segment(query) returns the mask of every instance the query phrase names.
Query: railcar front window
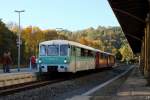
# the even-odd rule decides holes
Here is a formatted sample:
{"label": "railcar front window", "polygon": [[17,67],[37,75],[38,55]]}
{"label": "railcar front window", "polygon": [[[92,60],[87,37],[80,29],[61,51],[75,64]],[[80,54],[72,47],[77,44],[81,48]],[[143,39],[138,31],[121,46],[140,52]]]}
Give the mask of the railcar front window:
{"label": "railcar front window", "polygon": [[59,54],[59,45],[49,45],[48,48],[48,56],[58,56]]}
{"label": "railcar front window", "polygon": [[68,47],[70,46],[66,45],[60,45],[60,56],[67,56],[68,54]]}
{"label": "railcar front window", "polygon": [[45,56],[46,54],[46,46],[45,45],[41,45],[40,48],[40,54],[41,56]]}

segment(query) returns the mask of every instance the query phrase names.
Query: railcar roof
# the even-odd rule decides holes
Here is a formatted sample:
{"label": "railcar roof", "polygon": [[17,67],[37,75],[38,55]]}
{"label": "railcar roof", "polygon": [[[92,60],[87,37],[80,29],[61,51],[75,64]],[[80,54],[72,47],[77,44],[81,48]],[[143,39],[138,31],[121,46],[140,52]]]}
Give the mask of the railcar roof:
{"label": "railcar roof", "polygon": [[97,52],[105,53],[106,54],[114,56],[113,54],[106,52],[102,51],[98,49],[93,48],[79,43],[67,40],[52,40],[48,41],[45,41],[40,43],[39,45],[49,45],[54,44],[52,45],[57,44],[67,44],[78,47],[83,48]]}
{"label": "railcar roof", "polygon": [[83,48],[90,50],[96,51],[95,50],[94,48],[93,48],[79,43],[67,40],[52,40],[48,41],[45,41],[40,43],[40,45],[44,45],[57,44],[67,44],[78,47]]}
{"label": "railcar roof", "polygon": [[107,55],[111,55],[114,56],[113,54],[106,52],[102,51],[98,49],[95,49],[95,51],[107,54]]}

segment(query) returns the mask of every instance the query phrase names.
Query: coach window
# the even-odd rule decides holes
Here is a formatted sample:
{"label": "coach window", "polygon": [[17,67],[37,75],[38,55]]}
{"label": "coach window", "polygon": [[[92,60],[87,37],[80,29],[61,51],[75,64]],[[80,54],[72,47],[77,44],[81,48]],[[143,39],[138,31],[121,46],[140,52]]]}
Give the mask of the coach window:
{"label": "coach window", "polygon": [[88,55],[88,50],[85,49],[85,57],[89,56]]}
{"label": "coach window", "polygon": [[104,59],[102,58],[103,56],[102,55],[104,54],[100,53],[100,59]]}
{"label": "coach window", "polygon": [[85,49],[81,48],[81,56],[85,56]]}
{"label": "coach window", "polygon": [[68,47],[70,46],[66,45],[60,45],[60,56],[68,56]]}
{"label": "coach window", "polygon": [[88,50],[88,55],[89,57],[93,57],[94,54],[93,53],[91,50]]}
{"label": "coach window", "polygon": [[48,55],[51,56],[58,56],[59,54],[59,45],[49,45],[48,48]]}
{"label": "coach window", "polygon": [[76,47],[78,48],[76,48],[76,53],[79,58],[81,55],[81,48]]}
{"label": "coach window", "polygon": [[74,56],[75,56],[75,51],[76,51],[74,46],[71,46],[71,55]]}
{"label": "coach window", "polygon": [[45,45],[41,45],[40,48],[40,54],[41,56],[45,56],[46,54],[46,46]]}
{"label": "coach window", "polygon": [[106,61],[106,54],[104,54],[104,58]]}
{"label": "coach window", "polygon": [[102,52],[101,56],[104,61],[105,57],[103,53]]}

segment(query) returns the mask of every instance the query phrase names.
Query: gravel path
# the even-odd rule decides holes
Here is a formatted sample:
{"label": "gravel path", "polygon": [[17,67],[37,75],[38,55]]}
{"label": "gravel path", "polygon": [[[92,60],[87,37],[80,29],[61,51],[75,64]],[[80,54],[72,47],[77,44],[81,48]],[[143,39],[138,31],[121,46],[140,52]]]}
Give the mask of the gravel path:
{"label": "gravel path", "polygon": [[109,70],[103,70],[103,71],[88,75],[79,78],[71,79],[73,80],[64,81],[62,82],[49,85],[34,89],[22,91],[22,92],[17,93],[6,96],[0,96],[0,100],[63,100],[67,98],[70,98],[76,95],[80,95],[85,92],[94,87],[102,83],[119,74],[126,70],[130,66],[125,66],[124,64],[124,66],[113,68],[115,69]]}

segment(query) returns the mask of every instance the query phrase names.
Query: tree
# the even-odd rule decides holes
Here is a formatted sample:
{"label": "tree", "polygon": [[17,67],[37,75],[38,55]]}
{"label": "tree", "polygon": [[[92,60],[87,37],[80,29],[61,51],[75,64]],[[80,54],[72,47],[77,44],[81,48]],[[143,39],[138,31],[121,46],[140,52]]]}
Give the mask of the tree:
{"label": "tree", "polygon": [[57,39],[58,38],[58,34],[57,34],[56,30],[44,30],[43,33],[45,35],[44,40],[48,40]]}
{"label": "tree", "polygon": [[122,55],[119,50],[118,50],[116,54],[115,55],[117,60],[122,60]]}
{"label": "tree", "polygon": [[[124,34],[123,33],[121,28],[119,27],[108,27],[100,26],[96,28],[97,29],[91,27],[83,30],[77,31],[72,32],[68,30],[58,31],[49,29],[45,30],[41,30],[39,27],[33,26],[29,26],[25,28],[20,29],[22,30],[21,35],[21,39],[23,44],[21,46],[21,51],[22,57],[20,58],[24,60],[21,61],[27,62],[31,55],[38,55],[38,46],[40,42],[49,40],[58,39],[65,39],[73,41],[79,42],[82,44],[89,46],[105,51],[110,51],[115,54],[116,54],[116,58],[120,60],[120,59],[124,60],[127,58],[131,59],[131,55],[132,51],[130,47],[129,46]],[[17,52],[16,41],[17,37],[18,27],[16,24],[10,23],[6,26],[8,26],[10,30],[6,27],[4,23],[1,22],[0,25],[0,45],[2,48],[1,47],[0,52],[1,56],[5,48],[6,50],[6,45],[8,45],[8,47],[13,49],[13,55],[17,56]]]}
{"label": "tree", "polygon": [[120,51],[123,57],[122,56],[122,61],[124,61],[132,59],[133,55],[133,53],[129,45],[130,44],[124,44],[120,49]]}
{"label": "tree", "polygon": [[4,51],[9,50],[11,51],[13,62],[16,63],[17,59],[16,60],[17,52],[17,47],[16,43],[17,35],[8,29],[4,23],[0,20],[0,48],[1,46],[0,51],[0,57],[2,57],[2,56],[4,52]]}
{"label": "tree", "polygon": [[45,40],[45,36],[43,32],[40,28],[36,27],[28,26],[30,27],[26,27],[24,30],[23,28],[22,35],[23,40],[24,38],[25,44],[25,53],[29,56],[27,57],[26,58],[26,59],[30,57],[32,55],[38,55],[38,46],[40,42]]}

